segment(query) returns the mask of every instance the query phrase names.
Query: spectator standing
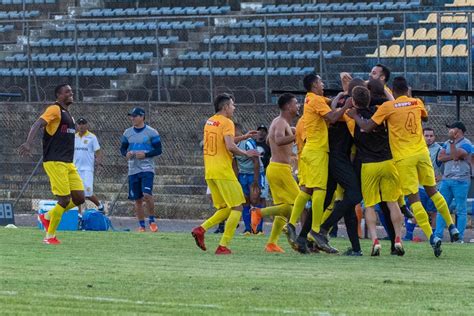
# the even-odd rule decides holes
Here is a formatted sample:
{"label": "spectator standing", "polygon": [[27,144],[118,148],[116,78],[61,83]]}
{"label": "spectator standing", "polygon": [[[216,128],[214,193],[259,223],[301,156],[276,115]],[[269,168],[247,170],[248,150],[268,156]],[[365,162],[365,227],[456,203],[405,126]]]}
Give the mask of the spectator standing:
{"label": "spectator standing", "polygon": [[[461,122],[456,122],[450,125],[446,125],[449,129],[448,134],[449,140],[445,142],[438,156],[439,160],[444,163],[444,171],[440,186],[440,191],[446,200],[449,206],[454,198],[455,199],[457,216],[456,226],[459,231],[459,242],[463,244],[464,233],[467,221],[467,196],[469,191],[471,178],[471,172],[472,144],[469,139],[465,138],[466,126]],[[444,229],[447,225],[439,213],[436,219],[436,226],[435,235],[442,239]]]}

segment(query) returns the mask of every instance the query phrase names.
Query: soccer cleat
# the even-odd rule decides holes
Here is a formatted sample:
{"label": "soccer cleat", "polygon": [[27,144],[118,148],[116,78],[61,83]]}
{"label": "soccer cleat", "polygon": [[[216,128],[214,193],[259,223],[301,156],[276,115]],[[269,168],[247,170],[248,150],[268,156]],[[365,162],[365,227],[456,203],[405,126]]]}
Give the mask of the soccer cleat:
{"label": "soccer cleat", "polygon": [[439,257],[441,255],[442,251],[441,247],[442,241],[439,237],[436,237],[433,233],[430,237],[430,243],[433,249],[435,257]]}
{"label": "soccer cleat", "polygon": [[330,254],[336,254],[340,252],[335,248],[330,245],[327,238],[323,234],[315,232],[316,231],[310,230],[309,234],[312,238],[313,239],[316,246],[323,251]]}
{"label": "soccer cleat", "polygon": [[[310,253],[319,253],[321,252],[319,248],[318,248],[313,240],[310,240],[306,239],[306,244],[308,249]],[[300,238],[299,236],[298,238]]]}
{"label": "soccer cleat", "polygon": [[224,246],[219,245],[216,250],[215,253],[217,255],[230,255],[232,253],[230,249]]}
{"label": "soccer cleat", "polygon": [[158,227],[156,223],[155,222],[151,222],[153,223],[150,223],[149,227],[151,232],[158,232]]}
{"label": "soccer cleat", "polygon": [[46,219],[45,216],[46,213],[40,213],[42,214],[38,214],[38,220],[40,221],[44,228],[46,232],[48,231],[50,223],[50,220]]}
{"label": "soccer cleat", "polygon": [[265,248],[265,251],[269,253],[285,253],[285,251],[280,247],[277,244],[273,243],[268,243]]}
{"label": "soccer cleat", "polygon": [[355,251],[351,248],[348,248],[344,253],[343,251],[342,255],[347,256],[363,256],[363,254],[361,250],[357,251]]}
{"label": "soccer cleat", "polygon": [[261,209],[256,207],[252,207],[250,211],[251,213],[251,226],[252,232],[257,233],[258,233],[257,228],[261,221],[262,220]]}
{"label": "soccer cleat", "polygon": [[454,224],[451,224],[448,229],[450,236],[450,238],[451,242],[455,242],[459,240],[459,235],[460,235],[459,231],[455,226]]}
{"label": "soccer cleat", "polygon": [[55,235],[54,237],[48,238],[44,238],[43,241],[44,244],[57,245],[59,245],[61,243],[56,237]]}
{"label": "soccer cleat", "polygon": [[259,236],[263,236],[266,234],[262,231],[258,231],[254,234],[256,235]]}
{"label": "soccer cleat", "polygon": [[304,237],[298,236],[296,243],[297,247],[294,250],[300,253],[301,254],[307,254],[311,252],[311,250],[309,247],[309,243]]}
{"label": "soccer cleat", "polygon": [[247,230],[246,230],[242,232],[242,235],[245,236],[251,236],[251,232]]}
{"label": "soccer cleat", "polygon": [[403,256],[405,253],[405,251],[403,247],[402,243],[400,239],[400,237],[396,237],[395,240],[394,249],[391,251],[395,251],[398,256]]}
{"label": "soccer cleat", "polygon": [[401,206],[400,205],[400,209],[403,215],[408,219],[413,219],[414,217],[414,215],[410,209],[405,205]]}
{"label": "soccer cleat", "polygon": [[371,256],[380,256],[381,248],[381,246],[378,240],[379,239],[376,239],[373,244],[371,248]]}
{"label": "soccer cleat", "polygon": [[146,231],[145,227],[140,226],[137,230],[139,232],[146,232]]}
{"label": "soccer cleat", "polygon": [[286,226],[286,234],[288,242],[292,248],[292,249],[297,250],[298,246],[296,242],[297,238],[295,226],[293,224],[289,223]]}
{"label": "soccer cleat", "polygon": [[204,251],[206,251],[206,247],[204,241],[204,237],[205,231],[203,227],[199,226],[192,230],[192,235],[194,238],[197,246]]}

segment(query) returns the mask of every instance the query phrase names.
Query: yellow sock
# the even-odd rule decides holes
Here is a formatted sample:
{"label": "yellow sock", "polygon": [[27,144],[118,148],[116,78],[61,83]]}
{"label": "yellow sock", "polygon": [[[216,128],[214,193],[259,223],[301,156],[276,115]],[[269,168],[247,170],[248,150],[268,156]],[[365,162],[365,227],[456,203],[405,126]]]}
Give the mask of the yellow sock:
{"label": "yellow sock", "polygon": [[241,217],[241,211],[231,210],[230,215],[228,216],[223,235],[219,244],[221,246],[227,247],[234,234]]}
{"label": "yellow sock", "polygon": [[286,223],[286,221],[284,217],[280,216],[276,216],[274,220],[268,243],[272,243],[277,244],[278,242],[279,236],[280,236],[284,226]]}
{"label": "yellow sock", "polygon": [[73,202],[71,198],[68,204],[65,209],[65,211],[67,211],[77,206],[73,203]]}
{"label": "yellow sock", "polygon": [[213,215],[202,224],[201,225],[206,231],[212,227],[220,223],[229,217],[231,210],[230,208],[223,208],[218,210],[213,214]]}
{"label": "yellow sock", "polygon": [[426,211],[422,205],[420,201],[413,203],[412,202],[411,206],[416,220],[418,225],[423,231],[426,237],[430,238],[432,234],[432,229],[430,225],[428,215]]}
{"label": "yellow sock", "polygon": [[289,221],[292,225],[296,225],[296,223],[299,219],[304,209],[306,204],[309,200],[311,197],[310,195],[302,191],[300,191],[295,201],[291,212],[291,216]]}
{"label": "yellow sock", "polygon": [[322,218],[321,223],[324,223],[329,216],[331,215],[332,211],[332,209],[326,209],[323,213],[323,214]]}
{"label": "yellow sock", "polygon": [[449,227],[453,222],[452,218],[449,212],[449,208],[443,196],[438,192],[436,192],[431,198],[438,212],[441,214],[447,225]]}
{"label": "yellow sock", "polygon": [[315,190],[313,191],[312,200],[312,230],[316,232],[320,232],[320,226],[322,222],[323,213],[324,209],[324,202],[326,191],[324,190]]}
{"label": "yellow sock", "polygon": [[48,213],[50,220],[49,228],[47,233],[49,237],[54,236],[56,232],[58,226],[60,222],[62,216],[65,210],[62,206],[57,203]]}
{"label": "yellow sock", "polygon": [[263,217],[272,216],[282,216],[288,218],[290,215],[292,210],[292,206],[288,204],[280,204],[280,205],[268,207],[261,209],[261,213]]}

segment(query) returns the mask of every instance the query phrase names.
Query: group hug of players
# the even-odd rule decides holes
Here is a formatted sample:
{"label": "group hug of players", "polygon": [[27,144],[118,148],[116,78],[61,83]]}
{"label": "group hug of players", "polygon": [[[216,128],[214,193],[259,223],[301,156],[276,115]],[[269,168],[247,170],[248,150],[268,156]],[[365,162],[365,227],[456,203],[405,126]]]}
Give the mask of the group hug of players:
{"label": "group hug of players", "polygon": [[[365,219],[372,240],[371,255],[378,256],[381,252],[381,246],[377,237],[375,205],[379,204],[387,221],[388,232],[391,242],[391,254],[403,256],[405,252],[401,239],[403,216],[413,216],[428,239],[436,257],[440,256],[442,240],[434,235],[426,212],[420,201],[418,191],[421,184],[446,222],[452,240],[459,240],[459,232],[453,223],[446,201],[437,189],[434,171],[427,146],[423,137],[422,122],[427,120],[428,114],[422,101],[411,96],[407,80],[402,77],[394,78],[391,90],[386,86],[390,73],[386,66],[379,64],[372,68],[368,81],[352,77],[347,73],[340,74],[344,91],[331,100],[324,96],[324,83],[319,75],[312,73],[303,77],[303,86],[307,92],[302,112],[296,97],[288,93],[281,95],[278,100],[280,114],[271,123],[267,139],[272,155],[266,173],[274,205],[267,208],[252,208],[252,227],[256,227],[263,217],[274,216],[272,229],[265,251],[270,252],[285,252],[278,244],[279,237],[284,230],[289,243],[294,250],[303,253],[315,252],[340,253],[329,243],[328,232],[343,217],[351,247],[343,254],[351,256],[362,256],[358,233],[358,223],[354,207],[363,200],[365,208]],[[205,234],[208,229],[226,220],[225,229],[215,254],[232,254],[229,245],[241,217],[242,205],[246,200],[232,167],[233,154],[256,158],[259,154],[257,150],[242,151],[234,142],[234,125],[232,118],[235,108],[233,95],[221,94],[214,99],[215,115],[207,120],[204,129],[204,154],[205,176],[217,212],[199,226],[193,229],[192,234],[199,248],[206,251]],[[298,149],[298,184],[293,176],[290,162],[294,142]],[[301,111],[302,115],[294,128],[290,126]],[[310,200],[311,212],[302,213]],[[301,219],[301,231],[297,235],[296,224]],[[406,207],[404,196],[408,199],[413,213]],[[340,194],[335,194],[337,185],[342,189]]]}

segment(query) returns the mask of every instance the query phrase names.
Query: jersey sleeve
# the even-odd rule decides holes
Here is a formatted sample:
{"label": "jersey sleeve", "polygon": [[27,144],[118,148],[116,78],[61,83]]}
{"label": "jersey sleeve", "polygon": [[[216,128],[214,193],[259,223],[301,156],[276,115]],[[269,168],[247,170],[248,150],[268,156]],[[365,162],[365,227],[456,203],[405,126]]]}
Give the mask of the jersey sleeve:
{"label": "jersey sleeve", "polygon": [[223,131],[223,136],[230,136],[234,137],[235,133],[235,128],[234,124],[231,120],[227,120],[222,122],[223,123],[222,127]]}
{"label": "jersey sleeve", "polygon": [[93,146],[93,150],[94,152],[100,150],[100,146],[97,138],[94,134]]}
{"label": "jersey sleeve", "polygon": [[389,106],[385,104],[381,104],[383,105],[379,106],[374,114],[371,118],[377,125],[383,124],[381,123],[386,120],[390,114]]}
{"label": "jersey sleeve", "polygon": [[326,102],[325,99],[321,100],[316,99],[314,102],[314,108],[317,113],[322,117],[331,112],[331,108],[329,106]]}
{"label": "jersey sleeve", "polygon": [[344,121],[345,121],[349,131],[351,134],[353,138],[354,136],[356,122],[346,114],[344,114],[343,117]]}
{"label": "jersey sleeve", "polygon": [[50,105],[40,117],[41,118],[46,121],[48,125],[53,122],[56,121],[60,120],[61,116],[60,114],[60,110],[59,106],[55,105]]}
{"label": "jersey sleeve", "polygon": [[460,148],[466,151],[467,154],[471,154],[472,152],[472,145],[468,143],[465,143],[461,145]]}

